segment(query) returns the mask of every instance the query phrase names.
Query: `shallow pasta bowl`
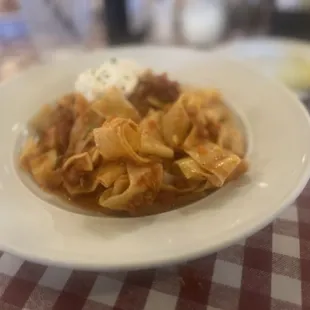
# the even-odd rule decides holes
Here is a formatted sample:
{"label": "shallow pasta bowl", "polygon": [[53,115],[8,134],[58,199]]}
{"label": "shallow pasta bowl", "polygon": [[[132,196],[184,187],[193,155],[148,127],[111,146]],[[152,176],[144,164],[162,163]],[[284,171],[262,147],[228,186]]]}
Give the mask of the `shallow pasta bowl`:
{"label": "shallow pasta bowl", "polygon": [[[106,50],[74,57],[68,60],[35,67],[0,86],[0,113],[2,146],[0,156],[0,249],[36,262],[85,269],[126,269],[141,268],[187,260],[216,251],[253,233],[269,222],[299,195],[310,176],[310,124],[307,112],[303,106],[290,92],[280,85],[236,62],[190,50],[174,48],[128,47]],[[159,215],[136,218],[115,218],[86,214],[68,208],[61,203],[55,203],[48,194],[43,194],[20,172],[16,163],[17,155],[26,132],[26,122],[43,103],[50,102],[71,91],[76,75],[86,68],[100,64],[105,57],[122,57],[131,58],[158,71],[167,71],[181,82],[197,86],[218,88],[223,94],[225,100],[238,117],[247,137],[250,169],[247,175],[203,199],[185,207]]]}

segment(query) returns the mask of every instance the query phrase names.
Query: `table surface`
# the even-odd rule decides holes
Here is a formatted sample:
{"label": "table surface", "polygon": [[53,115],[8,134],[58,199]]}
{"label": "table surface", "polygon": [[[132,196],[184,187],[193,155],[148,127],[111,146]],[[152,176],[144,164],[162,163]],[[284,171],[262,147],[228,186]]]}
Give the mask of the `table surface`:
{"label": "table surface", "polygon": [[[124,273],[86,272],[45,266],[32,263],[13,256],[7,253],[0,253],[0,310],[102,310],[112,309],[117,310],[175,310],[198,310],[202,309],[213,310],[217,309],[226,310],[262,310],[266,309],[281,310],[310,309],[310,183],[297,201],[284,212],[272,223],[254,235],[215,254],[177,266]],[[6,79],[38,60],[38,56],[32,47],[25,40],[0,48],[0,80]]]}

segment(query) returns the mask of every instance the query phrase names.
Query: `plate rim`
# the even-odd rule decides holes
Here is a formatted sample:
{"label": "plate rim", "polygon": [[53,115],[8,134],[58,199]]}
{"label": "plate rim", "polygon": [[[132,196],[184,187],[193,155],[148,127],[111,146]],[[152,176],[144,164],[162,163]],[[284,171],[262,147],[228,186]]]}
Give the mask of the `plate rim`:
{"label": "plate rim", "polygon": [[[286,195],[285,199],[287,202],[282,206],[274,211],[272,215],[268,216],[257,225],[252,225],[252,229],[245,229],[246,231],[241,237],[229,238],[217,244],[216,246],[210,247],[207,250],[199,251],[195,253],[187,253],[172,260],[162,259],[162,261],[157,260],[151,263],[148,261],[144,264],[139,263],[135,264],[131,262],[120,266],[110,266],[105,263],[101,265],[90,264],[84,263],[56,261],[54,259],[50,260],[48,258],[36,257],[29,255],[25,255],[9,247],[6,247],[1,244],[1,249],[12,254],[34,262],[47,264],[51,264],[56,266],[87,270],[128,270],[145,268],[149,268],[155,266],[159,266],[168,265],[192,259],[212,253],[221,249],[235,242],[252,234],[270,222],[290,204],[291,204],[300,193],[306,185],[310,175],[310,161],[308,161],[307,166],[302,177],[299,182],[291,192]],[[292,100],[296,100],[296,98],[290,91],[286,89],[279,83],[259,74],[262,78],[270,80],[270,82],[278,84],[286,94],[292,98]],[[303,115],[307,120],[309,129],[310,131],[310,118],[308,112],[304,106],[300,104],[300,108]],[[94,51],[96,52],[103,53],[107,50],[105,48],[101,51]],[[246,68],[247,70],[254,71],[257,76],[257,72],[250,68]],[[27,74],[28,71],[22,73],[20,75]],[[161,49],[163,47],[155,47]],[[11,78],[8,82],[13,80]],[[50,65],[50,63],[44,65]]]}
{"label": "plate rim", "polygon": [[258,43],[266,45],[274,45],[272,44],[281,45],[292,46],[310,49],[310,42],[305,40],[294,38],[277,37],[261,36],[255,36],[253,37],[243,37],[235,39],[232,39],[217,46],[211,50],[210,49],[211,53],[215,53],[224,51],[225,52],[236,46],[244,46],[250,44],[256,44]]}

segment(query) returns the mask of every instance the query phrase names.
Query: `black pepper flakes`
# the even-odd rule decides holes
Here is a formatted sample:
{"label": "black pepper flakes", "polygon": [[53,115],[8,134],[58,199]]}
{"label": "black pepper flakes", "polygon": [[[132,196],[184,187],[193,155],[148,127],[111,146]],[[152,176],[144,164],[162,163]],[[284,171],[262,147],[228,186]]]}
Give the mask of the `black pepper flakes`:
{"label": "black pepper flakes", "polygon": [[113,57],[113,58],[110,59],[110,61],[112,64],[116,64],[117,63],[117,59]]}

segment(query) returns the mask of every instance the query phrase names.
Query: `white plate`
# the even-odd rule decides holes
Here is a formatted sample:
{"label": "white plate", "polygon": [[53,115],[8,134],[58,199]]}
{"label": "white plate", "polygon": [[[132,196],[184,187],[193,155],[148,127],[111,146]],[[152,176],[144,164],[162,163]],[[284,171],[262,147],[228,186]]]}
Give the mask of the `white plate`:
{"label": "white plate", "polygon": [[[0,244],[1,249],[36,262],[86,269],[125,269],[140,268],[186,260],[213,252],[255,232],[273,219],[280,211],[297,197],[307,182],[310,172],[310,128],[308,115],[302,104],[288,91],[276,82],[271,81],[236,62],[185,49],[145,47],[128,47],[117,49],[108,49],[91,54],[73,57],[69,60],[33,68],[13,80],[7,82],[0,87],[1,104],[0,109],[1,137],[2,145],[0,156]],[[182,81],[196,85],[216,87],[222,91],[227,102],[238,114],[245,128],[249,142],[249,159],[251,166],[248,175],[228,185],[211,196],[184,208],[163,214],[141,218],[112,218],[86,215],[53,205],[47,196],[42,194],[16,167],[16,156],[25,132],[25,124],[42,103],[49,102],[72,90],[73,82],[77,74],[86,68],[100,64],[105,58],[111,56],[132,58],[159,71],[166,70]]]}
{"label": "white plate", "polygon": [[296,40],[256,37],[258,38],[243,39],[230,42],[218,47],[213,50],[214,53],[224,55],[227,57],[238,59],[268,75],[281,81],[288,86],[297,91],[301,91],[310,88],[310,44],[307,42]]}

